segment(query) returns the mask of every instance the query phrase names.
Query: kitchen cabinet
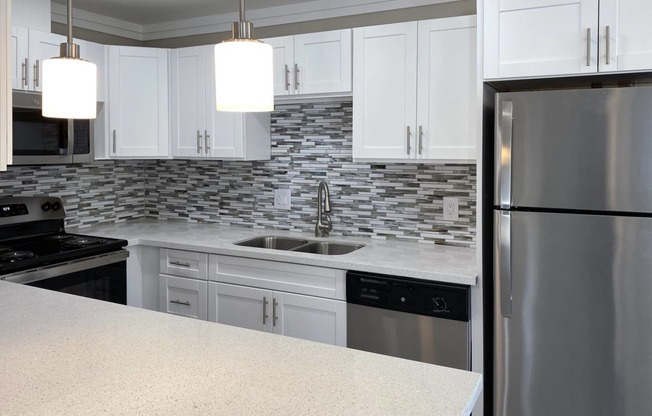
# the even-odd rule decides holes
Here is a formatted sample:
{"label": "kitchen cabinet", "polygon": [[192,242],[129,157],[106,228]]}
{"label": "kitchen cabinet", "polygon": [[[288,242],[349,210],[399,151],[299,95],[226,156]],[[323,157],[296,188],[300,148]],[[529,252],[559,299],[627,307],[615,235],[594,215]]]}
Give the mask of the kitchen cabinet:
{"label": "kitchen cabinet", "polygon": [[157,158],[169,156],[168,95],[168,51],[164,49],[117,46],[108,46],[109,110],[107,136],[109,140],[105,140],[106,152],[110,157],[123,158]]}
{"label": "kitchen cabinet", "polygon": [[159,301],[159,311],[206,320],[208,316],[207,302],[208,298],[208,284],[207,280],[208,260],[208,254],[180,250],[160,249]]}
{"label": "kitchen cabinet", "polygon": [[652,9],[647,0],[569,0],[532,0],[525,2],[492,0],[485,2],[484,27],[484,79],[491,79],[580,74],[621,71],[638,71],[652,68],[652,29],[649,24],[652,14]]}
{"label": "kitchen cabinet", "polygon": [[41,91],[41,63],[46,59],[58,56],[60,55],[60,44],[66,41],[66,37],[60,35],[24,28],[14,26],[12,29],[12,55],[13,59],[12,82],[12,88],[15,89],[35,91]]}
{"label": "kitchen cabinet", "polygon": [[170,66],[171,112],[171,146],[172,156],[176,158],[185,158],[255,160],[268,160],[271,156],[271,124],[270,113],[247,113],[219,112],[215,109],[214,64],[214,46],[207,46],[176,49],[171,52]]}
{"label": "kitchen cabinet", "polygon": [[336,345],[345,346],[346,303],[342,301],[268,290],[244,286],[209,282],[209,320],[220,323],[251,329]]}
{"label": "kitchen cabinet", "polygon": [[[41,91],[41,67],[43,60],[60,56],[60,44],[67,41],[66,37],[59,35],[21,27],[12,26],[12,89],[35,91]],[[104,45],[76,39],[73,41],[80,46],[80,53],[82,58],[96,64],[98,84],[97,101],[104,101],[105,95],[104,73],[105,69]]]}
{"label": "kitchen cabinet", "polygon": [[477,117],[472,109],[476,108],[476,28],[474,15],[459,17],[358,28],[353,33],[354,50],[353,119],[353,159],[364,159],[409,162],[442,161],[473,161],[476,157],[476,129]]}
{"label": "kitchen cabinet", "polygon": [[274,55],[274,94],[278,97],[311,94],[350,95],[352,86],[352,52],[351,29],[338,30],[266,39],[262,40],[273,47]]}
{"label": "kitchen cabinet", "polygon": [[211,256],[209,263],[208,316],[210,321],[342,346],[346,346],[346,304],[344,296],[345,271],[338,270],[253,259],[248,259],[226,256]]}

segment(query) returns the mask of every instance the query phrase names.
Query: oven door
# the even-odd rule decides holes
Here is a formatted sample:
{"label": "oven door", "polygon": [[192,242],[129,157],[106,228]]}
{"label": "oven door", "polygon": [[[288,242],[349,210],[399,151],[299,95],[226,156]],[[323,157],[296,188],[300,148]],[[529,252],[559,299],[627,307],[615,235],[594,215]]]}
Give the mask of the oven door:
{"label": "oven door", "polygon": [[57,291],[126,305],[126,260],[130,254],[125,249],[115,252],[42,267],[14,273],[9,275],[2,276],[1,280],[33,286]]}

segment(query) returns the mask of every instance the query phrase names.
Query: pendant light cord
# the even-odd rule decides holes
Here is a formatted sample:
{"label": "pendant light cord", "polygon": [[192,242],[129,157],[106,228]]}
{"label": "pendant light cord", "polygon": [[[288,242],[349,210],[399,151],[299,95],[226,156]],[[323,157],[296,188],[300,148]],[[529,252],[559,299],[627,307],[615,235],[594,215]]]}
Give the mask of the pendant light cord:
{"label": "pendant light cord", "polygon": [[67,31],[67,42],[69,43],[73,43],[73,38],[72,29],[73,23],[72,10],[73,12],[72,4],[72,0],[67,0],[67,26],[68,24]]}

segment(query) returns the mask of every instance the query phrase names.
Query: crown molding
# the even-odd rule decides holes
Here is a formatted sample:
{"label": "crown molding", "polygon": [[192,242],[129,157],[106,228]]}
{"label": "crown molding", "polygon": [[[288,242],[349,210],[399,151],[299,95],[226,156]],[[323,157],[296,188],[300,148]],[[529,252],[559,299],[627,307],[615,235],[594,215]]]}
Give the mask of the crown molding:
{"label": "crown molding", "polygon": [[[255,27],[261,27],[287,24],[370,13],[382,12],[414,7],[424,6],[452,2],[456,0],[315,0],[304,3],[260,9],[247,10],[247,20],[253,22]],[[142,25],[93,13],[75,9],[73,23],[77,27],[119,36],[140,41],[145,41],[231,31],[231,23],[238,20],[238,13],[232,13],[179,20],[153,24]],[[62,24],[66,24],[66,6],[52,2],[52,21]]]}

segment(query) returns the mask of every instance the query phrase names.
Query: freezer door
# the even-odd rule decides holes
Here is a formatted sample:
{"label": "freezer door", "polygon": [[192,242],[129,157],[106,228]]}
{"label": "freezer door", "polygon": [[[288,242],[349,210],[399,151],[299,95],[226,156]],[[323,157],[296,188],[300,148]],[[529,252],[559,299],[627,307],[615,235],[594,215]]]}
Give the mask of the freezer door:
{"label": "freezer door", "polygon": [[[539,416],[562,415],[585,416],[636,416],[650,413],[652,403],[652,218],[622,217],[524,212],[511,212],[509,235],[512,243],[506,248],[511,265],[511,315],[505,316],[501,310],[501,276],[496,276],[494,362],[494,408],[496,416]],[[496,244],[495,256],[506,256]],[[500,221],[501,212],[497,211],[494,217]]]}
{"label": "freezer door", "polygon": [[505,93],[497,94],[495,166],[496,165],[495,206],[507,206],[630,212],[652,212],[652,107],[652,87],[619,88]]}

